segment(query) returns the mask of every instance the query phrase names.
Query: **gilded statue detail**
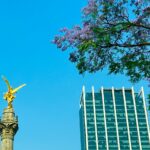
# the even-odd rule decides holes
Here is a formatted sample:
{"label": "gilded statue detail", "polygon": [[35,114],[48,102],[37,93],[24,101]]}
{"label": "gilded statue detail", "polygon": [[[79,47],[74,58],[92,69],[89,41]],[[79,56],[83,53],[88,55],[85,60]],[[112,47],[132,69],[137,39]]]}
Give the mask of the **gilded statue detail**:
{"label": "gilded statue detail", "polygon": [[22,85],[18,87],[13,89],[10,85],[8,80],[3,76],[2,77],[2,78],[5,82],[8,88],[8,91],[5,93],[3,98],[8,102],[8,108],[12,108],[12,103],[16,96],[13,94],[16,94],[18,90],[25,86],[27,84],[22,84]]}

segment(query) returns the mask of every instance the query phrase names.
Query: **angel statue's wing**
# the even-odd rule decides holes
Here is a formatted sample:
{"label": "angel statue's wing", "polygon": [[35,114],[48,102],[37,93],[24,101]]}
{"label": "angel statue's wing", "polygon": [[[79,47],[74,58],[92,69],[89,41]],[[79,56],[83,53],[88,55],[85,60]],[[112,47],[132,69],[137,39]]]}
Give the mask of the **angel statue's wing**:
{"label": "angel statue's wing", "polygon": [[6,77],[2,76],[2,78],[5,82],[7,84],[8,90],[9,92],[11,88],[11,87],[8,80],[7,81]]}
{"label": "angel statue's wing", "polygon": [[14,89],[13,89],[12,93],[14,94],[15,93],[20,89],[25,86],[27,85],[25,84],[24,84],[20,86]]}

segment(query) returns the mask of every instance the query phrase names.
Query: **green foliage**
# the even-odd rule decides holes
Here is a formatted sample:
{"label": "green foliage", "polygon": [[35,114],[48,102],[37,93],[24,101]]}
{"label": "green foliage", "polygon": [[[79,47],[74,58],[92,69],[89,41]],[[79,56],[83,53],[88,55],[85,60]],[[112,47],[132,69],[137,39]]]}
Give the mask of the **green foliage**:
{"label": "green foliage", "polygon": [[109,74],[113,73],[116,74],[120,73],[129,76],[132,82],[137,82],[143,79],[150,79],[150,15],[150,3],[145,0],[141,1],[133,0],[121,0],[117,1],[113,0],[88,0],[88,4],[83,10],[83,21],[81,27],[77,26],[73,27],[73,29],[65,29],[60,36],[55,37],[54,43],[57,44],[58,48],[65,50],[70,47],[75,49],[70,55],[70,61],[76,64],[77,68],[81,74],[87,72],[91,73],[103,70],[106,66],[109,70]]}

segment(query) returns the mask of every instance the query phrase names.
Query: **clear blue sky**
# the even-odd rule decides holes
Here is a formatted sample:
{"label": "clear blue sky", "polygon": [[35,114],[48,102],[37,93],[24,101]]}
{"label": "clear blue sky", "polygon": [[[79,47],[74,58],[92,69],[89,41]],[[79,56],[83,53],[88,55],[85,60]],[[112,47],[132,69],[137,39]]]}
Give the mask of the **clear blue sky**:
{"label": "clear blue sky", "polygon": [[[57,34],[59,29],[65,26],[70,27],[75,24],[79,24],[81,20],[81,8],[86,4],[86,0],[26,0],[1,0],[0,3],[0,75],[5,75],[14,87],[24,83],[28,85],[19,91],[14,102],[15,113],[19,116],[19,130],[15,138],[15,144],[14,146],[15,150],[80,150],[79,114],[79,104],[82,85],[85,85],[87,90],[90,91],[93,84],[97,92],[101,86],[108,87],[106,88],[114,86],[118,88],[123,86],[127,87],[131,87],[132,85],[124,75],[113,76],[115,75],[107,76],[107,70],[91,75],[87,74],[84,76],[79,75],[74,65],[68,61],[68,52],[62,52],[56,48],[56,46],[50,43],[56,33]],[[2,113],[3,108],[6,107],[6,102],[2,98],[3,92],[6,92],[6,85],[0,78],[0,113]],[[133,85],[138,92],[140,86],[144,86],[146,93],[148,92],[148,88],[145,82],[140,82],[139,84]]]}

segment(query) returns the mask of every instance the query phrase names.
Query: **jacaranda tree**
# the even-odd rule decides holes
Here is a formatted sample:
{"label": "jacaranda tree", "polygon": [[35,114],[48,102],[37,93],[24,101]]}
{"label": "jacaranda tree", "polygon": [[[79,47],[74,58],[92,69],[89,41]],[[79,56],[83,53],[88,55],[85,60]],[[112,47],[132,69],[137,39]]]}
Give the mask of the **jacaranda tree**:
{"label": "jacaranda tree", "polygon": [[63,51],[71,47],[72,51],[70,54],[70,61],[76,64],[76,66],[80,73],[88,72],[92,73],[101,70],[105,67],[109,68],[109,73],[121,73],[125,74],[130,77],[132,82],[136,82],[142,79],[150,79],[150,0],[88,0],[87,6],[83,8],[82,15],[82,24],[74,26],[72,29],[64,28],[61,30],[59,35],[55,36],[54,43]]}

